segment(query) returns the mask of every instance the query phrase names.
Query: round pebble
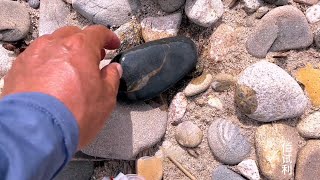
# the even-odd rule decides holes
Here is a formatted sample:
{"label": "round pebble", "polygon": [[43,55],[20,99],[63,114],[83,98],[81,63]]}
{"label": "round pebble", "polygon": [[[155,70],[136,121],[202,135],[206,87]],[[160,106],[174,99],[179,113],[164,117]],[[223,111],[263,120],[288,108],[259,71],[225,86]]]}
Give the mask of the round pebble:
{"label": "round pebble", "polygon": [[306,17],[310,23],[315,23],[319,21],[320,21],[320,4],[315,4],[317,5],[314,5],[310,7],[306,10]]}
{"label": "round pebble", "polygon": [[40,0],[28,0],[28,2],[29,6],[35,9],[38,9],[40,5]]}
{"label": "round pebble", "polygon": [[190,121],[186,121],[178,125],[175,133],[175,137],[178,143],[183,146],[192,148],[197,146],[201,143],[203,136],[203,134],[201,130],[198,126],[194,124]]}
{"label": "round pebble", "polygon": [[310,138],[320,138],[320,112],[318,111],[314,113],[303,119],[298,123],[297,128],[299,132],[303,137]]}

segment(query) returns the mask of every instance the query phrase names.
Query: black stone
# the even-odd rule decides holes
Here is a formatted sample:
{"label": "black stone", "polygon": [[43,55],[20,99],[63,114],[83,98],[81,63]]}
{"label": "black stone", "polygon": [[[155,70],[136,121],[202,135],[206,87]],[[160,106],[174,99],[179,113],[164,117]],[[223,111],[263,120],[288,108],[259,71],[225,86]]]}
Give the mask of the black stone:
{"label": "black stone", "polygon": [[195,67],[197,62],[197,52],[195,44],[191,39],[184,37],[172,37],[150,42],[144,44],[120,53],[111,61],[120,63],[123,69],[123,75],[120,82],[119,95],[125,97],[130,100],[145,100],[150,99],[158,95],[172,86],[181,79]]}

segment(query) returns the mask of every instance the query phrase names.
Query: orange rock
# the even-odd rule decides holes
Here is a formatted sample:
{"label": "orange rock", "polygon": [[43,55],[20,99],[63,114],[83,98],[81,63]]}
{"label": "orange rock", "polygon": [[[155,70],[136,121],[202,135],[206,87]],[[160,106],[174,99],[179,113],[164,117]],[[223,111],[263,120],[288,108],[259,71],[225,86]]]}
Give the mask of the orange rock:
{"label": "orange rock", "polygon": [[314,106],[319,107],[320,107],[320,69],[315,69],[311,64],[307,64],[307,66],[303,68],[299,69],[296,75],[297,80],[300,82],[304,85],[308,95],[312,102]]}
{"label": "orange rock", "polygon": [[141,158],[137,160],[137,173],[138,175],[143,177],[147,180],[161,180],[163,175],[163,160],[160,158],[156,157],[152,157],[144,156],[146,157],[141,157]]}

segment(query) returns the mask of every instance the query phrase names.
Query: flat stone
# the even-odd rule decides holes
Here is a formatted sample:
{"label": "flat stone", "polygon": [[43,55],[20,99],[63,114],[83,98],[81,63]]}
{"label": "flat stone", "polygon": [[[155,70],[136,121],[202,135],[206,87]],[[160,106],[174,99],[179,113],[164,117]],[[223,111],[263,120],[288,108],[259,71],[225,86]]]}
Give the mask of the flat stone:
{"label": "flat stone", "polygon": [[166,131],[167,119],[167,112],[159,109],[161,108],[154,108],[142,102],[137,102],[132,104],[128,104],[123,102],[118,102],[114,112],[108,120],[104,128],[98,135],[96,139],[88,146],[81,151],[87,154],[93,156],[111,159],[116,159],[129,160],[134,159],[139,152],[147,148],[149,148],[161,140]]}
{"label": "flat stone", "polygon": [[29,6],[35,9],[38,9],[40,5],[40,0],[28,0],[28,2]]}
{"label": "flat stone", "polygon": [[282,119],[298,117],[304,113],[308,102],[308,99],[299,85],[288,73],[278,66],[272,63],[265,61],[260,61],[248,67],[240,74],[237,85],[235,96],[235,102],[239,110],[252,119],[263,122],[269,122]]}
{"label": "flat stone", "polygon": [[7,50],[4,48],[2,43],[0,43],[0,78],[4,77],[8,72],[10,69],[15,58],[15,56],[12,52]]}
{"label": "flat stone", "polygon": [[234,28],[230,26],[225,24],[221,24],[214,32],[210,37],[210,52],[209,50],[210,59],[214,60],[216,62],[222,62],[225,58],[228,53],[230,53],[230,48],[232,48],[236,43],[237,37],[235,34],[235,30]]}
{"label": "flat stone", "polygon": [[255,140],[256,152],[261,173],[267,178],[271,180],[286,179],[290,179],[294,177],[294,170],[298,149],[298,145],[299,137],[298,133],[295,128],[282,124],[267,124],[259,127],[256,131],[255,136]]}
{"label": "flat stone", "polygon": [[228,166],[220,165],[213,171],[212,178],[212,180],[245,180],[245,178],[244,178],[238,174],[231,170],[226,167]]}
{"label": "flat stone", "polygon": [[200,76],[192,80],[187,86],[184,91],[184,93],[187,97],[196,95],[207,90],[209,87],[213,79],[212,75],[207,73],[205,73]]}
{"label": "flat stone", "polygon": [[158,2],[162,10],[166,12],[173,12],[177,10],[182,7],[185,3],[185,0],[158,0]]}
{"label": "flat stone", "polygon": [[251,146],[248,140],[245,136],[240,133],[240,128],[229,121],[224,119],[216,119],[210,126],[208,130],[208,142],[211,150],[216,158],[221,162],[227,164],[233,165],[238,163],[245,159],[249,154],[251,150]]}
{"label": "flat stone", "polygon": [[122,66],[124,72],[121,79],[119,91],[119,95],[131,100],[144,100],[152,98],[171,87],[188,73],[196,66],[197,60],[197,52],[195,44],[191,39],[184,37],[172,37],[146,43],[129,50],[122,52],[113,59],[112,62],[119,62]]}
{"label": "flat stone", "polygon": [[185,147],[189,147],[191,148],[196,147],[201,143],[203,136],[203,134],[201,130],[198,126],[194,124],[190,121],[186,121],[181,123],[177,126],[175,133],[175,138],[179,144]]}
{"label": "flat stone", "polygon": [[163,162],[162,158],[145,156],[138,159],[136,165],[137,176],[138,175],[148,180],[161,180],[163,175]]}
{"label": "flat stone", "polygon": [[106,26],[111,25],[119,26],[127,22],[131,19],[131,16],[135,14],[140,8],[140,1],[138,0],[129,0],[131,1],[125,0],[74,0],[72,3],[73,8],[82,15],[92,22],[97,24],[101,24]]}
{"label": "flat stone", "polygon": [[90,179],[93,174],[94,170],[94,162],[92,161],[70,161],[64,168],[54,179],[55,180],[72,180],[70,179],[77,180],[86,180]]}
{"label": "flat stone", "polygon": [[210,27],[211,26],[221,18],[224,12],[224,9],[223,4],[221,0],[186,0],[185,10],[186,14],[191,21],[200,26],[206,27]]}
{"label": "flat stone", "polygon": [[182,119],[186,111],[186,110],[188,103],[186,96],[181,92],[178,92],[174,97],[169,107],[168,112],[168,121],[171,122],[178,121]]}
{"label": "flat stone", "polygon": [[18,2],[1,0],[3,1],[0,1],[0,20],[1,18],[0,25],[0,41],[16,41],[22,39],[26,36],[29,31],[31,25],[30,18],[28,11],[25,7]]}
{"label": "flat stone", "polygon": [[250,12],[248,13],[252,13],[258,10],[258,8],[259,8],[263,5],[263,1],[261,0],[244,0],[244,7],[245,11]]}
{"label": "flat stone", "polygon": [[52,33],[56,30],[67,25],[67,18],[70,12],[69,13],[69,8],[67,4],[64,1],[60,0],[41,0],[40,5],[40,10],[39,29],[38,27],[39,32],[39,36]]}
{"label": "flat stone", "polygon": [[318,0],[292,0],[295,2],[308,5],[314,5],[318,3],[320,1]]}
{"label": "flat stone", "polygon": [[310,24],[311,23],[315,23],[319,21],[320,21],[320,4],[315,4],[317,5],[314,5],[310,7],[306,10],[306,17]]}
{"label": "flat stone", "polygon": [[287,5],[289,1],[287,0],[264,0],[265,2],[279,6]]}
{"label": "flat stone", "polygon": [[301,149],[298,154],[296,169],[296,174],[295,179],[298,180],[315,180],[319,179],[320,175],[320,141],[318,140],[309,140],[306,145],[302,148]]}
{"label": "flat stone", "polygon": [[260,176],[259,171],[257,165],[255,161],[251,159],[246,159],[237,165],[237,168],[243,176],[247,177],[250,180],[260,180]]}
{"label": "flat stone", "polygon": [[246,45],[247,51],[252,55],[259,58],[264,58],[269,51],[277,52],[278,51],[284,51],[288,50],[305,48],[311,45],[313,41],[313,35],[310,28],[306,18],[300,10],[293,6],[287,5],[288,6],[283,6],[273,9],[262,18],[259,24],[258,24],[254,33],[249,35]]}
{"label": "flat stone", "polygon": [[142,28],[142,35],[146,43],[147,42],[165,38],[177,36],[180,26],[182,18],[182,14],[180,13],[177,13],[166,16],[158,17],[148,17],[142,20],[141,24]]}
{"label": "flat stone", "polygon": [[220,92],[226,91],[230,89],[230,88],[236,84],[236,78],[230,74],[220,73],[213,77],[213,83],[212,81],[211,86],[215,91]]}
{"label": "flat stone", "polygon": [[297,128],[300,134],[301,135],[306,138],[320,138],[320,112],[318,111],[317,111],[307,117],[303,119],[298,123]]}

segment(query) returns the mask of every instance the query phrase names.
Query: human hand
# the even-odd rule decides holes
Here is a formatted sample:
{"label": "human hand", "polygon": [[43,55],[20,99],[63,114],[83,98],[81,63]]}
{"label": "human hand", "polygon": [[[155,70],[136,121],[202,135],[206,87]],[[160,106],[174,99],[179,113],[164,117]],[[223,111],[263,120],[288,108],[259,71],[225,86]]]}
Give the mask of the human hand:
{"label": "human hand", "polygon": [[111,31],[103,26],[90,26],[82,30],[76,27],[71,26],[62,28],[49,35],[45,35],[37,39],[22,53],[16,59],[11,69],[5,77],[5,83],[2,95],[7,95],[24,92],[39,92],[54,96],[65,104],[74,115],[77,121],[80,131],[79,144],[79,148],[83,147],[91,141],[103,126],[107,117],[110,115],[116,103],[116,98],[119,84],[119,80],[122,74],[121,66],[117,63],[113,63],[105,67],[100,71],[99,68],[99,62],[104,58],[105,54],[104,48],[109,49],[114,49],[120,47],[120,42],[116,35]]}

